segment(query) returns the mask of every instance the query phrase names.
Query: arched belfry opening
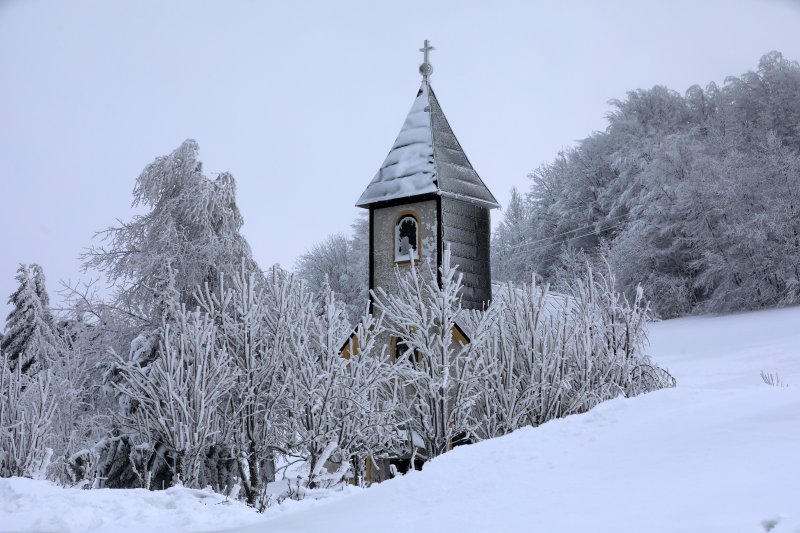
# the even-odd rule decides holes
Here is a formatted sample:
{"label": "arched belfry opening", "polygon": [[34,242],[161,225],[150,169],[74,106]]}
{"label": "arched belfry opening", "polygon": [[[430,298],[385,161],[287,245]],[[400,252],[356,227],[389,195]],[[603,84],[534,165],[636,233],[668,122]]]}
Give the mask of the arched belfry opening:
{"label": "arched belfry opening", "polygon": [[411,212],[407,212],[400,215],[395,225],[395,263],[402,263],[414,261],[419,258],[420,246],[420,241],[419,220],[417,215]]}

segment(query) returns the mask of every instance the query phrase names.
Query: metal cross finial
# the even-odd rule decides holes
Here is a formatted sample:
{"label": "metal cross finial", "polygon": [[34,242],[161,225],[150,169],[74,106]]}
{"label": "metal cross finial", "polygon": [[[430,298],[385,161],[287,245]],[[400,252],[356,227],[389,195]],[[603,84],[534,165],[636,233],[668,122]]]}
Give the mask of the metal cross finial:
{"label": "metal cross finial", "polygon": [[422,64],[420,65],[419,70],[424,79],[427,80],[428,78],[433,72],[433,68],[429,61],[429,51],[436,49],[430,45],[429,40],[426,39],[424,42],[424,47],[419,50],[424,53],[424,59]]}

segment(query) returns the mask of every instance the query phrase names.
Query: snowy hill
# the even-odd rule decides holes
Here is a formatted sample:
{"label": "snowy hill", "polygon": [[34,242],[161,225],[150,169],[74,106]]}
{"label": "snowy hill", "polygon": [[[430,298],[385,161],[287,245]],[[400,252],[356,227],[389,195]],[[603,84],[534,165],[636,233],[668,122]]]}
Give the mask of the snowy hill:
{"label": "snowy hill", "polygon": [[[677,377],[678,387],[631,399],[617,399],[600,405],[591,412],[519,431],[505,437],[457,449],[429,463],[424,470],[365,490],[352,489],[321,501],[307,501],[268,510],[265,515],[255,515],[238,505],[215,505],[221,498],[203,496],[202,492],[176,488],[161,494],[141,491],[67,491],[29,480],[0,480],[0,530],[161,530],[170,529],[201,530],[272,531],[415,531],[692,532],[755,532],[771,530],[775,533],[800,531],[800,308],[719,317],[678,319],[651,325],[651,355]],[[776,373],[787,387],[769,386],[761,379],[761,371]]]}

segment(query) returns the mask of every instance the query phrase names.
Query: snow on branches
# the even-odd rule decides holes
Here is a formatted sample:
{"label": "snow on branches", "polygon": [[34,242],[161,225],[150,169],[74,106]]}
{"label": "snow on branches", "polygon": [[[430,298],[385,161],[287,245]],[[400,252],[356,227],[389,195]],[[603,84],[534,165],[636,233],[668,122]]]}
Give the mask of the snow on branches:
{"label": "snow on branches", "polygon": [[447,246],[440,271],[441,285],[437,280],[437,276],[430,264],[425,264],[421,270],[412,264],[407,272],[396,270],[397,290],[389,294],[381,288],[374,295],[376,309],[384,315],[387,333],[406,348],[406,354],[397,354],[403,386],[398,391],[405,398],[401,403],[402,419],[407,419],[406,427],[411,455],[417,450],[412,437],[417,434],[424,443],[424,455],[429,458],[442,454],[457,440],[473,433],[469,424],[471,411],[480,393],[482,367],[479,363],[479,353],[496,313],[493,307],[483,313],[472,331],[471,342],[466,344],[454,341],[453,331],[463,315],[460,302],[461,276],[450,262],[450,252]]}
{"label": "snow on branches", "polygon": [[19,284],[17,290],[10,296],[8,301],[13,307],[7,318],[4,335],[0,347],[8,361],[12,372],[18,365],[23,373],[34,373],[40,369],[48,367],[58,353],[59,343],[49,305],[49,300],[45,287],[45,277],[42,269],[38,264],[25,265],[20,263],[16,278]]}
{"label": "snow on branches", "polygon": [[43,479],[53,453],[51,446],[53,438],[51,431],[57,407],[57,398],[53,391],[52,373],[48,369],[31,376],[24,374],[18,364],[15,369],[11,369],[7,358],[0,353],[0,477],[21,476]]}
{"label": "snow on branches", "polygon": [[345,359],[340,351],[351,328],[330,290],[325,291],[325,296],[316,300],[298,285],[290,293],[290,306],[296,319],[287,323],[284,368],[288,390],[286,397],[290,438],[287,443],[287,455],[302,458],[308,466],[308,487],[313,488],[338,482],[350,469],[356,475],[365,457],[387,451],[397,438],[392,380],[395,372],[387,359],[387,351],[377,346],[376,339],[382,328],[382,322],[366,314],[355,333],[361,341]]}
{"label": "snow on branches", "polygon": [[[48,476],[84,486],[160,488],[175,483],[236,494],[258,509],[268,503],[266,488],[287,465],[298,463],[295,494],[347,481],[363,483],[367,464],[380,467],[379,477],[390,475],[389,462],[434,458],[458,444],[489,438],[587,409],[617,395],[631,396],[674,384],[671,377],[643,356],[649,307],[640,290],[630,302],[615,289],[613,276],[587,268],[565,271],[560,295],[536,284],[502,287],[484,311],[465,311],[461,305],[461,276],[446,246],[439,271],[427,263],[397,269],[392,290],[379,289],[372,294],[374,316],[368,311],[354,271],[332,280],[343,257],[329,253],[331,260],[308,265],[316,282],[302,281],[277,266],[267,273],[259,271],[239,230],[243,222],[235,204],[233,179],[225,173],[212,181],[202,175],[195,141],[187,141],[172,154],[157,159],[141,173],[133,200],[151,210],[106,233],[108,248],[95,248],[86,257],[86,266],[102,269],[119,290],[109,305],[78,295],[75,308],[56,325],[52,319],[41,268],[21,266],[0,354],[0,475]],[[328,250],[343,251],[343,242],[335,241]],[[346,316],[361,313],[357,325]]]}
{"label": "snow on branches", "polygon": [[218,281],[220,272],[236,273],[243,260],[254,268],[249,245],[239,232],[244,222],[235,202],[235,179],[228,173],[220,173],[213,181],[203,174],[196,141],[189,139],[169,155],[159,157],[145,168],[137,180],[133,195],[133,205],[149,208],[147,213],[99,233],[105,244],[90,248],[83,257],[85,267],[102,271],[117,289],[116,304],[137,313],[152,311],[159,301],[159,288],[170,280],[174,283],[179,302],[192,304],[191,295],[197,287],[209,282],[212,286]]}
{"label": "snow on branches", "polygon": [[[548,288],[534,283],[517,288],[510,284],[497,288],[495,301],[484,311],[465,311],[459,306],[460,278],[446,249],[438,279],[430,265],[396,272],[398,290],[391,293],[381,289],[374,294],[376,310],[382,314],[388,336],[396,338],[407,353],[398,355],[397,368],[402,381],[399,422],[408,432],[407,454],[421,453],[430,458],[445,452],[454,444],[499,436],[519,428],[590,409],[597,403],[620,395],[631,396],[674,384],[674,379],[643,356],[649,307],[639,289],[632,304],[615,290],[613,276],[594,273],[590,268],[569,283],[569,294],[552,294]],[[471,334],[468,345],[454,340],[453,329],[458,324]]]}
{"label": "snow on branches", "polygon": [[552,294],[547,287],[533,283],[517,288],[510,283],[501,289],[492,306],[498,308],[498,319],[491,326],[490,340],[480,361],[483,368],[482,393],[473,413],[473,426],[481,438],[489,438],[507,433],[525,425],[539,425],[549,420],[583,412],[603,401],[622,395],[628,397],[676,384],[667,372],[653,364],[643,353],[649,309],[641,290],[636,291],[636,298],[632,303],[614,289],[613,274],[596,274],[589,268],[584,276],[570,280],[568,295]]}
{"label": "snow on branches", "polygon": [[173,473],[176,483],[184,482],[191,486],[199,481],[204,455],[211,445],[223,439],[224,409],[230,389],[234,386],[236,375],[230,362],[230,357],[225,349],[216,349],[216,329],[208,316],[196,311],[181,310],[176,316],[176,323],[164,323],[164,337],[158,349],[159,357],[146,367],[119,359],[117,370],[119,380],[113,385],[135,403],[124,415],[125,425],[138,431],[145,442],[151,439],[164,444],[173,452]]}

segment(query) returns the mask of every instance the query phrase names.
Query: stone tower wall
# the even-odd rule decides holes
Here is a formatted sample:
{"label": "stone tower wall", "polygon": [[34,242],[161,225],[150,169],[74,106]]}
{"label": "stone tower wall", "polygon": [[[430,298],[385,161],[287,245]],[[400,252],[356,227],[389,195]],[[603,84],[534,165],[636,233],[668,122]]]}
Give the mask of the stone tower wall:
{"label": "stone tower wall", "polygon": [[490,209],[470,202],[443,197],[442,204],[443,240],[450,245],[451,255],[451,264],[458,266],[459,272],[463,273],[462,307],[466,309],[482,309],[491,299],[490,240],[491,236]]}
{"label": "stone tower wall", "polygon": [[373,213],[373,224],[371,236],[372,241],[372,289],[383,288],[388,293],[394,293],[397,287],[394,269],[396,265],[402,270],[409,268],[409,263],[395,263],[394,256],[394,235],[396,222],[403,215],[410,212],[416,215],[420,228],[420,264],[426,272],[425,262],[430,261],[435,273],[438,267],[437,230],[438,225],[437,214],[437,203],[435,199],[375,209]]}

